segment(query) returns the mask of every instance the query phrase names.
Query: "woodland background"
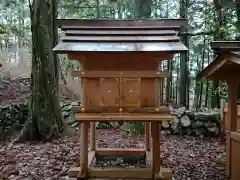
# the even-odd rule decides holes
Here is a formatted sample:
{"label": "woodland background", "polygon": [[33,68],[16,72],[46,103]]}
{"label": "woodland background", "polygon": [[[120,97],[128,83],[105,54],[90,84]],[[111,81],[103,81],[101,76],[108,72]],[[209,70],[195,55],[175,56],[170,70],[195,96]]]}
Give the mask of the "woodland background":
{"label": "woodland background", "polygon": [[[227,97],[225,82],[213,81],[197,81],[195,76],[211,62],[216,56],[210,47],[210,42],[214,40],[237,40],[239,36],[240,6],[239,1],[219,0],[132,0],[60,0],[62,1],[50,0],[43,1],[37,0],[2,0],[0,4],[0,42],[1,62],[3,65],[1,68],[1,77],[11,79],[11,84],[16,81],[22,92],[28,92],[23,95],[17,88],[8,88],[7,95],[2,92],[0,97],[2,104],[10,102],[8,96],[13,97],[11,102],[22,100],[27,104],[29,110],[28,115],[28,120],[25,126],[25,130],[29,133],[23,133],[25,137],[32,139],[32,137],[40,137],[49,138],[59,134],[63,129],[62,116],[60,106],[52,104],[61,104],[63,98],[72,101],[80,101],[81,91],[79,84],[79,80],[70,76],[71,71],[79,69],[79,65],[68,60],[66,56],[55,56],[51,50],[57,42],[58,38],[63,33],[58,30],[54,24],[54,19],[59,18],[96,19],[148,19],[171,18],[184,18],[188,19],[188,26],[182,28],[180,34],[182,42],[189,48],[189,52],[176,55],[173,61],[162,61],[161,68],[170,70],[170,77],[165,82],[163,89],[165,102],[171,104],[175,107],[184,107],[187,109],[199,109],[205,107],[213,109],[220,107],[220,99],[226,99]],[[28,88],[20,87],[24,84],[28,84]]]}
{"label": "woodland background", "polygon": [[[219,107],[220,98],[226,98],[226,87],[224,83],[220,82],[196,82],[196,75],[214,59],[214,54],[210,49],[209,43],[213,40],[235,40],[238,36],[238,23],[240,11],[238,3],[230,0],[178,0],[180,1],[172,0],[114,0],[78,0],[74,1],[66,0],[62,0],[58,2],[58,18],[105,19],[147,19],[170,18],[187,18],[189,24],[181,33],[182,41],[189,47],[190,51],[186,54],[176,55],[173,61],[167,61],[162,63],[162,68],[171,70],[171,77],[165,82],[165,92],[166,100],[189,107],[194,107],[199,108],[203,106],[212,108]],[[2,52],[2,61],[7,61],[12,66],[19,67],[14,69],[15,76],[29,76],[31,60],[31,38],[29,1],[25,0],[2,0],[0,7],[0,52]],[[65,84],[68,80],[72,80],[68,75],[71,70],[78,68],[64,57],[61,57],[61,81]]]}
{"label": "woodland background", "polygon": [[[161,155],[164,165],[171,168],[176,180],[203,179],[226,180],[224,163],[219,166],[217,162],[220,157],[225,157],[225,145],[221,144],[218,137],[221,125],[219,108],[221,99],[227,99],[226,82],[197,81],[196,77],[198,73],[214,60],[215,55],[210,46],[210,42],[214,40],[240,40],[240,1],[236,0],[58,0],[0,0],[0,7],[0,140],[0,179],[10,179],[14,180],[29,179],[40,179],[53,180],[66,179],[68,168],[78,166],[80,145],[79,140],[79,123],[74,120],[73,116],[72,107],[80,104],[81,91],[79,80],[74,78],[70,75],[71,71],[80,69],[79,65],[68,60],[65,55],[55,56],[52,51],[62,33],[54,24],[55,18],[94,19],[148,19],[171,18],[188,18],[188,25],[181,30],[180,34],[182,42],[189,48],[189,52],[175,55],[173,61],[163,61],[161,65],[162,69],[168,69],[171,75],[165,82],[163,89],[165,102],[173,107],[170,112],[174,117],[173,121],[162,123]],[[115,129],[105,130],[97,130],[97,147],[144,148],[144,137],[140,136],[144,131],[144,123],[102,124],[98,123],[97,128],[110,127]],[[28,140],[39,140],[35,144]],[[132,131],[136,136],[129,136]]]}

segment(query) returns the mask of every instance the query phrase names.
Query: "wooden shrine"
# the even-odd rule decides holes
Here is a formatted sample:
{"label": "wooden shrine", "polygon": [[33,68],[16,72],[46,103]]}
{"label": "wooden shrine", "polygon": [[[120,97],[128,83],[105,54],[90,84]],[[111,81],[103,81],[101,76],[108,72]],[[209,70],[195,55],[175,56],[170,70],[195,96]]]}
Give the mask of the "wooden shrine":
{"label": "wooden shrine", "polygon": [[[82,88],[83,92],[82,101],[82,106],[75,108],[75,117],[81,124],[81,133],[80,166],[69,170],[69,177],[88,178],[108,178],[159,179],[170,180],[172,176],[170,169],[161,167],[160,158],[160,124],[162,120],[172,120],[167,107],[162,106],[160,99],[162,92],[160,92],[160,85],[164,78],[168,77],[168,72],[162,72],[159,66],[159,62],[163,60],[171,60],[174,53],[188,50],[181,42],[177,34],[181,26],[186,24],[185,19],[165,19],[163,20],[139,20],[135,21],[131,20],[57,20],[58,24],[65,33],[65,35],[53,50],[57,53],[63,53],[68,55],[69,60],[77,60],[80,64],[82,70],[71,73],[74,76],[81,77]],[[133,149],[96,149],[95,136],[95,122],[105,122],[103,121],[141,122],[145,122],[146,132],[146,142],[145,150]],[[93,168],[94,161],[99,155],[106,156],[142,156],[146,159],[147,168]],[[88,128],[90,124],[90,147],[88,150]],[[152,148],[150,141],[150,137],[152,137]]]}
{"label": "wooden shrine", "polygon": [[208,78],[214,80],[219,80],[226,81],[228,86],[228,105],[227,109],[228,109],[226,128],[226,134],[227,144],[226,148],[227,160],[226,164],[227,176],[232,180],[239,180],[240,178],[240,132],[236,130],[238,126],[237,121],[238,112],[237,111],[237,99],[239,96],[240,72],[240,41],[216,41],[211,44],[212,48],[217,54],[216,59],[211,63],[200,73],[198,78]]}

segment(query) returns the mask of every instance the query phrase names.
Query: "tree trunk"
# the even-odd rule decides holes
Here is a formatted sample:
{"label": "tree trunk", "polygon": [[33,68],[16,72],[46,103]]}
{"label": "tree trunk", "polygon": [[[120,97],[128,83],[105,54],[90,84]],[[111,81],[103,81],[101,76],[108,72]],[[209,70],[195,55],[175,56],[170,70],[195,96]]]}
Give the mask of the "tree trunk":
{"label": "tree trunk", "polygon": [[[224,40],[226,35],[224,29],[226,29],[226,15],[224,9],[224,4],[218,0],[214,0],[214,4],[216,15],[216,32],[214,35],[214,40]],[[213,80],[212,100],[211,103],[211,107],[214,108],[220,108],[220,101],[219,86],[219,81],[215,80],[214,82]]]}
{"label": "tree trunk", "polygon": [[[203,49],[202,52],[202,58],[201,67],[201,71],[203,71],[204,67],[205,53],[206,39],[204,35]],[[198,108],[201,108],[202,104],[202,100],[203,90],[203,81],[201,81],[200,84],[199,101],[198,99]]]}
{"label": "tree trunk", "polygon": [[167,79],[166,86],[166,101],[169,102],[171,98],[171,91],[172,77],[172,61],[168,61],[167,64],[167,69],[170,73],[170,75]]}
{"label": "tree trunk", "polygon": [[[206,80],[206,89],[205,102],[205,107],[208,107],[208,96],[209,86],[209,82],[210,81]],[[209,65],[210,61],[210,51],[208,48],[207,61],[207,65]]]}
{"label": "tree trunk", "polygon": [[178,88],[179,90],[179,72],[180,74],[179,70],[180,72],[179,68],[179,64],[177,62],[176,67],[177,74],[176,81],[176,91],[175,89],[176,96],[175,94],[176,98],[176,104],[177,106],[180,100],[179,101],[179,96],[178,92],[179,94]]}
{"label": "tree trunk", "polygon": [[151,17],[151,9],[153,4],[152,0],[134,0],[135,8],[135,13],[136,11],[135,18],[140,19],[147,19]]}
{"label": "tree trunk", "polygon": [[[186,106],[188,109],[188,97],[187,93],[189,93],[188,86],[189,81],[188,78],[188,61],[189,57],[188,52],[184,52],[180,54],[180,82],[181,86],[179,86],[180,94],[180,105]],[[180,17],[183,18],[187,18],[188,6],[188,0],[181,0],[180,3]],[[183,35],[182,37],[181,35],[181,40],[188,48],[188,37],[187,35]],[[185,27],[180,30],[187,33],[187,28]]]}
{"label": "tree trunk", "polygon": [[236,24],[237,34],[235,39],[239,41],[240,39],[240,1],[239,0],[235,0],[235,4],[236,14],[237,20]]}
{"label": "tree trunk", "polygon": [[97,6],[96,4],[97,8],[97,18],[100,18],[101,17],[100,12],[100,0],[96,0]]}
{"label": "tree trunk", "polygon": [[[199,85],[199,80],[198,82],[195,78],[195,85],[194,100],[194,107],[197,108],[198,108],[199,94],[199,88],[200,90]],[[197,60],[197,70],[196,74],[198,74],[200,71],[199,72],[200,68],[200,61],[198,57]]]}
{"label": "tree trunk", "polygon": [[58,83],[59,73],[59,62],[52,50],[57,41],[57,29],[54,24],[54,19],[56,16],[56,0],[43,1],[41,0],[34,0],[30,6],[31,18],[32,42],[32,75],[31,73],[32,82],[31,86],[32,88],[32,92],[29,118],[21,134],[21,139],[34,140],[47,140],[53,137],[60,135],[63,131],[63,122],[61,112],[60,104]]}

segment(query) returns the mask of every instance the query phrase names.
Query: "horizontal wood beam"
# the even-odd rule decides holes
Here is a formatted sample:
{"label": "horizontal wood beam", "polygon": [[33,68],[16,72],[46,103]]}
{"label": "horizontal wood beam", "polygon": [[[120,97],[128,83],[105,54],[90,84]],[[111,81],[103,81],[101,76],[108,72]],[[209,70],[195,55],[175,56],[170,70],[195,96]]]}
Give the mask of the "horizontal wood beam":
{"label": "horizontal wood beam", "polygon": [[[96,156],[96,152],[94,151],[89,151],[88,154],[88,167],[90,167],[94,164],[95,164],[96,159],[95,154]],[[72,167],[74,168],[70,168],[68,171],[68,176],[71,177],[77,177],[79,173],[81,170],[81,168],[79,167]]]}
{"label": "horizontal wood beam", "polygon": [[155,174],[155,179],[158,180],[172,180],[173,179],[173,175],[171,169],[170,168],[160,167],[160,171]]}
{"label": "horizontal wood beam", "polygon": [[129,149],[112,148],[100,148],[96,150],[96,155],[99,156],[107,156],[105,157],[112,156],[145,156],[146,154],[146,152],[142,149],[131,149],[127,148]]}
{"label": "horizontal wood beam", "polygon": [[86,107],[76,106],[72,108],[73,112],[78,113],[102,113],[111,112],[111,110],[116,110],[114,111],[119,112],[121,108],[121,113],[122,112],[131,113],[170,113],[170,112],[169,108],[165,106],[155,107],[122,107],[120,108],[119,106],[109,107]]}
{"label": "horizontal wood beam", "polygon": [[136,114],[124,113],[99,113],[93,114],[92,112],[91,114],[85,113],[78,113],[76,114],[75,115],[75,119],[78,121],[85,122],[83,121],[92,122],[110,122],[108,121],[114,122],[116,121],[119,122],[158,122],[172,120],[173,118],[171,115],[167,114],[154,114],[150,113],[146,114],[142,114],[134,113]]}
{"label": "horizontal wood beam", "polygon": [[213,50],[220,51],[220,52],[223,51],[239,51],[240,47],[240,41],[212,41],[210,44],[210,45]]}
{"label": "horizontal wood beam", "polygon": [[87,42],[94,42],[98,43],[107,42],[111,42],[115,43],[122,42],[127,42],[131,43],[138,42],[179,42],[180,38],[177,36],[144,36],[126,36],[122,37],[110,36],[104,36],[106,37],[100,36],[92,36],[87,35],[83,36],[66,36],[61,38],[62,41],[65,42],[80,42],[78,43]]}
{"label": "horizontal wood beam", "polygon": [[65,33],[66,36],[93,36],[91,37],[98,36],[107,36],[122,37],[120,38],[127,36],[127,37],[132,36],[152,36],[156,37],[157,36],[173,36],[177,35],[177,31],[173,30],[149,30],[151,31],[143,30],[133,30],[119,31],[115,30],[109,31],[95,31],[77,30],[67,30]]}
{"label": "horizontal wood beam", "polygon": [[152,179],[152,169],[150,168],[90,168],[88,171],[88,175],[91,179],[91,177],[95,178],[119,178],[124,179],[128,178],[139,179]]}
{"label": "horizontal wood beam", "polygon": [[[88,171],[88,178],[109,178],[134,179],[152,179],[152,168],[89,168]],[[161,167],[159,173],[158,171],[155,175],[155,179],[158,180],[172,180],[172,172],[170,168],[165,168]],[[68,172],[68,176],[71,178],[76,178],[79,173],[80,173],[81,169],[80,167],[74,167]]]}
{"label": "horizontal wood beam", "polygon": [[236,141],[239,142],[240,142],[240,132],[231,132],[231,139]]}
{"label": "horizontal wood beam", "polygon": [[169,72],[167,71],[162,71],[158,72],[154,71],[73,71],[72,74],[72,76],[84,78],[98,78],[111,77],[136,78],[142,77],[143,78],[164,78],[169,77]]}

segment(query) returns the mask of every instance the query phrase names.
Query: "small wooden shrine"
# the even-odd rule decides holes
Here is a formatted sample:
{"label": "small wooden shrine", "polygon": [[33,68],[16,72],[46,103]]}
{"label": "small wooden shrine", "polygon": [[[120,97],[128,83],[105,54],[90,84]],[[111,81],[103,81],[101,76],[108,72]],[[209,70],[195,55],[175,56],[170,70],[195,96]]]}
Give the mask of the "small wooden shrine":
{"label": "small wooden shrine", "polygon": [[217,56],[215,60],[211,63],[200,73],[198,78],[208,78],[214,80],[219,80],[226,81],[228,86],[228,105],[227,109],[228,115],[227,113],[226,134],[227,144],[226,149],[227,159],[226,164],[227,176],[232,180],[239,180],[240,178],[240,133],[237,129],[238,125],[237,119],[238,115],[237,104],[237,99],[239,96],[240,72],[240,41],[215,41],[211,43],[212,49],[216,51]]}
{"label": "small wooden shrine", "polygon": [[[63,53],[68,55],[69,60],[78,60],[82,70],[73,72],[74,76],[81,77],[82,88],[83,92],[82,101],[82,106],[75,108],[75,117],[81,124],[81,133],[80,166],[69,170],[69,177],[88,178],[107,178],[160,179],[168,180],[172,179],[172,174],[170,169],[161,167],[160,158],[160,124],[162,120],[172,120],[167,107],[162,106],[161,98],[160,85],[164,78],[168,76],[168,72],[160,71],[159,62],[163,60],[172,60],[174,53],[188,50],[180,41],[178,34],[180,27],[186,24],[186,20],[182,19],[165,19],[163,20],[98,20],[57,20],[58,24],[65,33],[65,35],[53,50],[57,53]],[[95,122],[107,122],[105,121],[130,122],[145,122],[146,132],[146,145],[145,150],[133,149],[96,149],[95,134]],[[97,156],[142,156],[146,159],[147,168],[92,168]],[[88,128],[90,124],[90,149],[88,149]],[[152,137],[152,147],[150,144],[150,137]]]}

